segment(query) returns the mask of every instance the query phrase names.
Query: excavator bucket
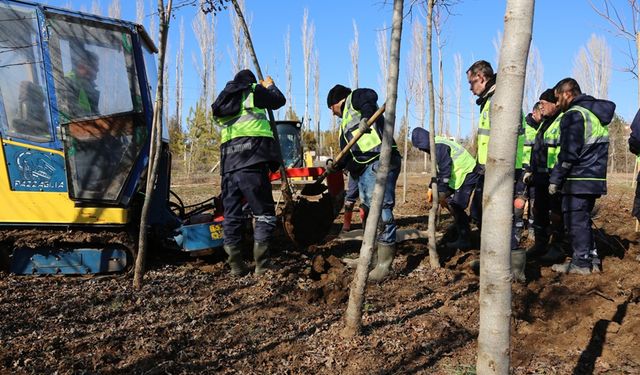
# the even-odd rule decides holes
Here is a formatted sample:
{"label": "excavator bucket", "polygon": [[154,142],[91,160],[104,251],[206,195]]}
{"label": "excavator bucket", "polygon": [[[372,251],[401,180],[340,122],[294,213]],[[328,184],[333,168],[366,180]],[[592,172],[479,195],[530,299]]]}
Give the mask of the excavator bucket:
{"label": "excavator bucket", "polygon": [[[324,186],[324,191],[319,194],[302,196],[300,193],[305,187],[315,183],[316,179],[324,173],[324,168],[317,167],[309,168],[287,168],[287,174],[294,191],[294,204],[290,207],[283,207],[280,213],[286,234],[297,246],[304,247],[321,242],[330,231],[334,221],[343,206],[345,193],[343,175],[339,172],[328,175],[324,183],[318,186]],[[271,174],[272,184],[277,185],[280,180],[279,173]],[[275,187],[274,192],[276,202],[282,201],[280,193]]]}

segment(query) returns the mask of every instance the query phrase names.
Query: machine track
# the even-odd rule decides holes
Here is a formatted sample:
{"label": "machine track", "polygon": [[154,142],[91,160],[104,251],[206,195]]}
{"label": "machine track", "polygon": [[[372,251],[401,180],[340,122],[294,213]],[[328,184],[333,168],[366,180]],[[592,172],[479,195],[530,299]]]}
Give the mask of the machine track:
{"label": "machine track", "polygon": [[97,228],[75,227],[53,228],[5,228],[0,229],[0,270],[22,274],[87,274],[96,273],[127,272],[131,270],[137,251],[137,233],[126,228]]}

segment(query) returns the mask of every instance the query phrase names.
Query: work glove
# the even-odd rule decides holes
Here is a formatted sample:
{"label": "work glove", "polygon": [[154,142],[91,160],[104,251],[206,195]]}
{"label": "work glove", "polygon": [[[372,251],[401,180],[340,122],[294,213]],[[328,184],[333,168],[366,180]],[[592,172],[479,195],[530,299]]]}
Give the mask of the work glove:
{"label": "work glove", "polygon": [[438,201],[441,207],[445,208],[447,207],[447,203],[446,200],[449,194],[448,194],[445,192],[439,192],[438,195]]}
{"label": "work glove", "polygon": [[533,181],[533,173],[531,172],[525,172],[523,176],[523,181],[526,185],[530,185]]}
{"label": "work glove", "polygon": [[358,131],[361,133],[369,133],[371,132],[371,128],[367,125],[368,118],[362,118],[359,123],[358,127]]}
{"label": "work glove", "polygon": [[558,185],[554,184],[550,184],[548,188],[548,191],[550,195],[555,195],[558,191]]}
{"label": "work glove", "polygon": [[267,76],[264,80],[260,81],[260,83],[264,88],[268,88],[274,84],[274,82],[271,76]]}
{"label": "work glove", "polygon": [[332,159],[328,159],[326,163],[325,172],[326,174],[330,174],[334,173],[338,171],[338,169]]}

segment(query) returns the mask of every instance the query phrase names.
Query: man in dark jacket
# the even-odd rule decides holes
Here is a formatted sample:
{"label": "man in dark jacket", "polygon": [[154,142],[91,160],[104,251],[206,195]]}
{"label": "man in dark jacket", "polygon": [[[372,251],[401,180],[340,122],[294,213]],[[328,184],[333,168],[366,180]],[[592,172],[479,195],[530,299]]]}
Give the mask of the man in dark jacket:
{"label": "man in dark jacket", "polygon": [[[364,131],[365,133],[353,147],[344,159],[337,165],[330,165],[328,170],[347,169],[349,173],[358,179],[358,186],[361,204],[365,211],[365,217],[371,204],[379,162],[384,126],[384,120],[381,115],[369,130],[365,130],[366,120],[372,116],[378,108],[377,104],[378,94],[372,89],[362,88],[353,90],[341,85],[335,85],[329,92],[327,98],[327,104],[334,115],[341,118],[340,137],[340,147],[343,149],[356,133]],[[395,188],[401,165],[401,158],[394,140],[390,165],[384,193],[380,225],[382,229],[378,238],[377,263],[374,269],[369,273],[369,279],[373,281],[381,281],[390,273],[392,262],[395,256],[396,226],[393,214],[393,209],[395,205]]]}
{"label": "man in dark jacket", "polygon": [[[628,141],[629,147],[630,152],[637,156],[640,163],[640,109],[636,114],[631,124],[631,132],[630,137]],[[640,220],[640,183],[636,183],[636,187],[633,206],[632,212],[632,216],[639,220]],[[640,174],[639,172],[636,182],[640,182]]]}
{"label": "man in dark jacket", "polygon": [[562,192],[562,210],[573,253],[572,258],[568,263],[554,265],[551,269],[557,272],[566,272],[584,275],[600,271],[600,262],[595,244],[590,214],[597,198],[606,193],[606,180],[609,140],[607,126],[613,118],[615,107],[613,102],[599,99],[583,94],[577,82],[571,78],[564,78],[553,88],[560,108],[564,113],[560,123],[560,149],[556,165],[551,172],[549,190],[550,196]]}
{"label": "man in dark jacket", "polygon": [[[454,141],[436,135],[435,140],[437,168],[436,181],[438,188],[438,202],[449,210],[454,217],[458,239],[445,245],[449,248],[467,250],[470,246],[470,231],[469,218],[465,211],[469,203],[470,198],[478,179],[478,175],[475,171],[476,167],[476,162],[473,156],[461,145]],[[428,131],[422,128],[415,128],[412,132],[412,142],[413,146],[427,153],[431,154]]]}
{"label": "man in dark jacket", "polygon": [[[563,240],[564,236],[564,228],[562,219],[561,200],[560,194],[551,197],[548,192],[550,172],[555,166],[559,149],[560,135],[560,123],[562,112],[556,103],[556,97],[553,89],[547,89],[539,97],[540,106],[544,119],[538,131],[532,151],[531,163],[525,174],[524,180],[528,185],[532,185],[536,193],[536,201],[533,208],[535,240],[534,246],[528,250],[527,255],[528,259],[537,258],[543,262],[554,262],[564,258]],[[551,245],[548,244],[551,238]]]}
{"label": "man in dark jacket", "polygon": [[243,224],[243,198],[248,204],[255,219],[253,256],[256,264],[254,273],[261,274],[266,271],[267,253],[276,222],[275,209],[269,177],[269,171],[276,171],[279,165],[279,156],[265,109],[275,110],[283,106],[286,100],[269,76],[258,85],[254,74],[248,70],[241,70],[225,87],[212,105],[214,119],[222,128],[220,149],[221,155],[222,193],[224,212],[224,248],[229,257],[228,261],[233,275],[244,275],[249,271],[243,261],[242,250]]}

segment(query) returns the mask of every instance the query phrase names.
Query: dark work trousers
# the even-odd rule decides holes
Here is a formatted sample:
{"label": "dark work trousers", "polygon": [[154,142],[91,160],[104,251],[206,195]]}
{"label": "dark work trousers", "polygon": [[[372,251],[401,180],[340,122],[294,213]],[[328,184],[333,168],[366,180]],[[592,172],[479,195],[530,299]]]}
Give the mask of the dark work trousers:
{"label": "dark work trousers", "polygon": [[[478,176],[474,192],[474,196],[471,205],[471,218],[478,223],[480,226],[482,222],[482,213],[483,209],[482,205],[484,185],[484,174]],[[522,218],[522,212],[516,215],[513,215],[512,220],[511,247],[512,250],[518,249],[523,227]],[[524,190],[524,184],[518,183],[523,179],[521,178],[522,172],[521,168],[515,171],[514,190],[514,196],[522,195]]]}
{"label": "dark work trousers", "polygon": [[[636,182],[636,187],[633,205],[632,212],[632,216],[633,216],[638,219],[640,219],[640,183]],[[640,174],[639,172],[637,179],[637,181],[640,181]]]}
{"label": "dark work trousers", "polygon": [[455,190],[447,199],[447,203],[452,215],[453,215],[458,233],[458,238],[462,238],[469,239],[470,233],[470,229],[469,218],[465,211],[469,204],[470,199],[476,185],[479,175],[474,172],[467,174],[463,183],[458,190]]}
{"label": "dark work trousers", "polygon": [[484,180],[485,176],[483,170],[482,174],[479,174],[476,183],[474,190],[474,195],[471,203],[470,212],[470,218],[480,226],[482,222],[482,204],[484,184]]}
{"label": "dark work trousers", "polygon": [[359,196],[358,181],[358,177],[354,177],[350,172],[348,180],[348,186],[345,198],[345,204],[351,203],[351,204],[355,203]]}
{"label": "dark work trousers", "polygon": [[577,266],[591,268],[593,259],[598,257],[596,248],[594,235],[592,229],[591,213],[598,195],[578,194],[565,194],[562,198],[562,210],[566,227],[568,231],[570,241],[573,253],[572,258],[572,263]]}
{"label": "dark work trousers", "polygon": [[536,173],[534,176],[534,186],[536,197],[533,208],[534,228],[536,241],[548,242],[550,233],[553,237],[553,242],[557,242],[562,240],[564,232],[564,227],[562,217],[562,210],[561,205],[562,197],[561,193],[550,196],[548,191],[549,183],[549,173]]}
{"label": "dark work trousers", "polygon": [[222,175],[222,197],[224,209],[224,215],[223,228],[225,245],[232,245],[240,243],[243,238],[244,221],[243,208],[243,198],[245,199],[255,219],[254,242],[269,242],[276,224],[275,205],[272,195],[271,185],[268,174],[269,170],[267,164],[258,164],[227,173]]}
{"label": "dark work trousers", "polygon": [[[524,213],[524,209],[517,209],[514,205],[513,212],[512,224],[511,247],[512,250],[518,249],[524,228],[524,222],[523,217]],[[514,174],[514,202],[516,197],[524,197],[525,193],[526,187],[522,179],[523,173],[523,169],[515,169]]]}

